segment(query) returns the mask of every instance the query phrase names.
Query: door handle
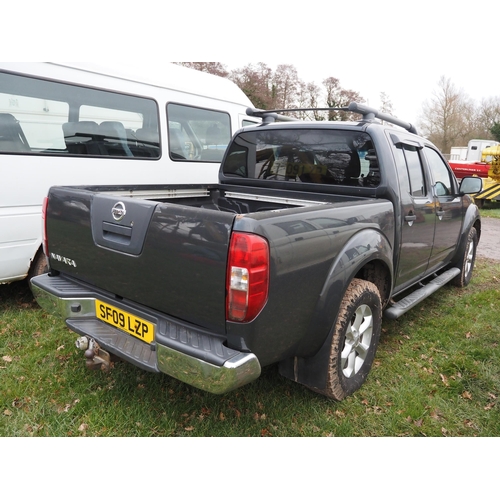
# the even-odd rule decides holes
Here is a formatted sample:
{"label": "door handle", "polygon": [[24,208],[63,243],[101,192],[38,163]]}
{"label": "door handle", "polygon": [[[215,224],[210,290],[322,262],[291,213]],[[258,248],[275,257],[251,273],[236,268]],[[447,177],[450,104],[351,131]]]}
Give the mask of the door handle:
{"label": "door handle", "polygon": [[417,217],[413,212],[409,212],[409,214],[404,217],[405,221],[409,223],[407,224],[411,227],[412,226],[414,221],[416,221]]}

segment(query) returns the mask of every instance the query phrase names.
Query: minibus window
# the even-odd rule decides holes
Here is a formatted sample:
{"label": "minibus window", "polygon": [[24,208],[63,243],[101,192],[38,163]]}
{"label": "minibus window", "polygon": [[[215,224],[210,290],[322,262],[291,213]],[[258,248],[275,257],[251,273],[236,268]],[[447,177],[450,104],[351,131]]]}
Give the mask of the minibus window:
{"label": "minibus window", "polygon": [[175,161],[187,161],[220,162],[223,156],[231,137],[230,115],[223,112],[170,103],[167,107],[168,129],[170,158]]}
{"label": "minibus window", "polygon": [[5,73],[0,73],[0,153],[26,153],[48,155],[74,155],[114,157],[160,158],[160,148],[157,105],[154,100],[127,95]]}

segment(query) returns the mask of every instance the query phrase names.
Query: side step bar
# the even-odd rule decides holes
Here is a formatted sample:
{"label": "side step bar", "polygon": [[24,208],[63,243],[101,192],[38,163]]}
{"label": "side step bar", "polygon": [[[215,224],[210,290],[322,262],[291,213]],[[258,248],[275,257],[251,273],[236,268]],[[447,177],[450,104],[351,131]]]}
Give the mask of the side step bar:
{"label": "side step bar", "polygon": [[461,272],[459,268],[451,268],[428,283],[410,294],[386,309],[384,313],[384,317],[391,319],[397,319],[405,313],[423,300],[428,297],[443,286],[450,281]]}

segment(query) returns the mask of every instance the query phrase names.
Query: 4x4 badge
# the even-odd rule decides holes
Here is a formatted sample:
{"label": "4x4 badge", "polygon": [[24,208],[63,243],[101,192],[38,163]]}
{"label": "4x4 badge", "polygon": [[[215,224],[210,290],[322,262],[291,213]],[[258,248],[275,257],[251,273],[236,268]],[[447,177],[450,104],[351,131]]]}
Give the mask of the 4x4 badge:
{"label": "4x4 badge", "polygon": [[126,213],[126,209],[124,203],[122,202],[117,202],[113,207],[111,211],[114,220],[119,221],[124,217]]}

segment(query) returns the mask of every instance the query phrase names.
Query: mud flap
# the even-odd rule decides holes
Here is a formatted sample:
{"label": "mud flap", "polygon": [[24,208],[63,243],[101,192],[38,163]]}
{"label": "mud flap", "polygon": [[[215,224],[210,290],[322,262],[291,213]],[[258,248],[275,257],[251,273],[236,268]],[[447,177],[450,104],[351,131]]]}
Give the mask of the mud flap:
{"label": "mud flap", "polygon": [[279,373],[283,376],[293,381],[301,384],[316,392],[322,393],[326,388],[328,368],[333,331],[332,330],[321,347],[315,355],[307,358],[299,357],[295,357],[284,360],[279,363]]}

